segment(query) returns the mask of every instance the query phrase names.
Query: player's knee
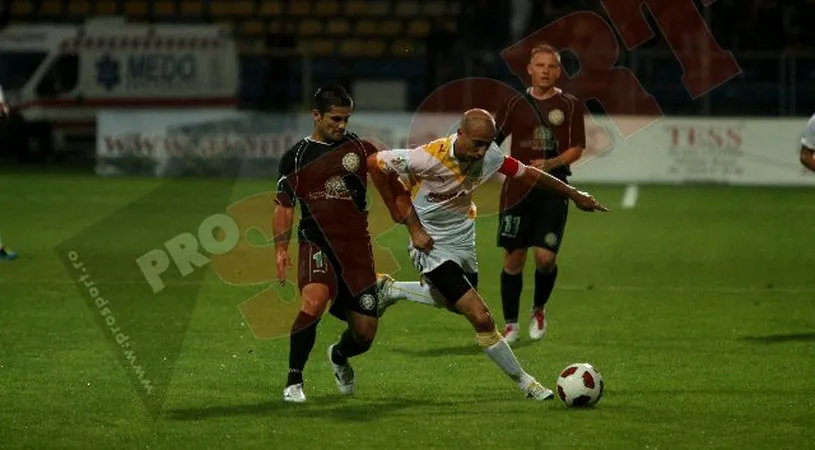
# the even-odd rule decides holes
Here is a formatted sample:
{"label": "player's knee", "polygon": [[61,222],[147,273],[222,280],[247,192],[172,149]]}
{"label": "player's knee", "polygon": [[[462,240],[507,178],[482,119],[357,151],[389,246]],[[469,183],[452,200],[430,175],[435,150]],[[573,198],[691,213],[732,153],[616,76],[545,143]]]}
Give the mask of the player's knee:
{"label": "player's knee", "polygon": [[330,291],[326,285],[311,284],[306,286],[305,286],[301,292],[301,311],[316,317],[320,317],[326,309],[330,299]]}
{"label": "player's knee", "polygon": [[504,258],[504,271],[512,275],[519,273],[522,271],[526,261],[526,249],[519,249],[517,250],[507,251]]}
{"label": "player's knee", "polygon": [[377,330],[377,323],[374,321],[363,321],[359,320],[354,322],[351,331],[354,342],[361,347],[370,348],[374,341]]}
{"label": "player's knee", "polygon": [[547,249],[541,248],[537,248],[535,252],[535,264],[538,271],[545,273],[551,272],[555,268],[556,262],[557,254]]}
{"label": "player's knee", "polygon": [[494,321],[486,305],[480,305],[482,306],[463,311],[463,313],[468,319],[477,333],[488,332],[495,329]]}

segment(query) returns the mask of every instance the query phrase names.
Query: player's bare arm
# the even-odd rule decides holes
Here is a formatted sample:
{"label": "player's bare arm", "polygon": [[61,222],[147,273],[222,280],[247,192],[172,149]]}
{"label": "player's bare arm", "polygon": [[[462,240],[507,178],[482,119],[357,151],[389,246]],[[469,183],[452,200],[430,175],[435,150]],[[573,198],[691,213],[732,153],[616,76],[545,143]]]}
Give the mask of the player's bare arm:
{"label": "player's bare arm", "polygon": [[552,158],[531,160],[531,165],[543,171],[550,171],[565,166],[569,166],[581,158],[584,150],[582,147],[570,147],[561,154]]}
{"label": "player's bare arm", "polygon": [[433,247],[433,241],[420,222],[412,203],[410,193],[399,180],[397,173],[386,173],[380,166],[377,155],[370,155],[367,161],[369,174],[388,209],[392,218],[396,223],[403,224],[408,228],[414,247],[424,252],[429,252]]}
{"label": "player's bare arm", "polygon": [[599,203],[595,198],[588,193],[582,191],[535,167],[527,165],[522,165],[523,169],[516,178],[520,181],[534,188],[556,192],[569,198],[574,202],[576,206],[582,210],[591,212],[596,211],[608,212],[608,208]]}
{"label": "player's bare arm", "polygon": [[811,171],[815,172],[815,150],[809,148],[805,146],[802,146],[800,152],[800,163]]}
{"label": "player's bare arm", "polygon": [[277,204],[274,211],[273,227],[275,236],[276,259],[278,280],[281,284],[285,283],[286,277],[286,270],[290,264],[288,253],[289,242],[290,242],[294,216],[294,208]]}

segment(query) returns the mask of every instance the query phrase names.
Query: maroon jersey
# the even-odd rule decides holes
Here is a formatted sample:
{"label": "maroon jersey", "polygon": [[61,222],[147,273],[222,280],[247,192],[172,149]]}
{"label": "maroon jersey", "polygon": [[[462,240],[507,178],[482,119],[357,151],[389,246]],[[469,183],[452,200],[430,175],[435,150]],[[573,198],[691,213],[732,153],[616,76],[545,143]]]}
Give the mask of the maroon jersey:
{"label": "maroon jersey", "polygon": [[367,157],[377,151],[373,145],[349,132],[344,139],[335,143],[326,143],[304,138],[284,154],[280,163],[277,202],[285,206],[293,207],[296,202],[300,202],[301,212],[298,235],[300,240],[322,244],[331,242],[333,238],[369,240],[366,197],[367,183]]}
{"label": "maroon jersey", "polygon": [[[502,105],[496,116],[499,133],[496,143],[500,145],[506,137],[512,136],[511,156],[528,165],[532,160],[553,158],[573,147],[585,148],[586,141],[583,104],[575,97],[558,90],[557,94],[545,100],[538,100],[527,93],[514,95]],[[505,181],[504,194],[516,198],[525,195],[529,188],[517,180],[509,179]],[[572,174],[567,165],[553,170],[551,174],[563,179]]]}

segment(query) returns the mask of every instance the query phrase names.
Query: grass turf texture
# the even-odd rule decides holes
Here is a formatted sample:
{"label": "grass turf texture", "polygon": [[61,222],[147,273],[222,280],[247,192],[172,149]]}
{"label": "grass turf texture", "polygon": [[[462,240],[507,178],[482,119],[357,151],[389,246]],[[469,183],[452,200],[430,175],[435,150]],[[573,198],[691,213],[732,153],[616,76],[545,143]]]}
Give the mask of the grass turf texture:
{"label": "grass turf texture", "polygon": [[[236,306],[263,288],[222,283],[209,267],[203,272],[177,358],[168,362],[171,379],[160,414],[151,419],[88,301],[81,296],[53,249],[162,183],[154,180],[103,180],[87,175],[29,174],[0,175],[3,237],[21,259],[0,265],[0,298],[3,321],[0,348],[0,448],[480,448],[486,445],[519,448],[666,448],[747,449],[812,448],[815,429],[813,406],[815,359],[815,289],[812,282],[812,191],[808,189],[643,186],[635,209],[619,209],[623,187],[586,186],[614,210],[608,215],[591,215],[572,210],[559,264],[561,272],[549,311],[549,332],[544,342],[532,343],[523,335],[516,352],[524,367],[550,388],[562,368],[573,362],[592,362],[606,379],[606,392],[600,404],[592,410],[568,410],[557,401],[538,403],[526,399],[477,348],[467,321],[447,312],[413,304],[398,304],[383,318],[373,351],[354,360],[358,386],[355,398],[342,398],[336,391],[324,349],[337,338],[343,324],[328,316],[323,322],[306,372],[308,404],[288,405],[280,400],[287,366],[287,339],[257,340]],[[159,223],[200,221],[202,212],[158,205],[143,211],[144,222],[88,240],[101,254],[141,254],[163,243],[144,239],[138,230]],[[501,253],[494,247],[496,187],[492,184],[480,192],[479,247],[482,291],[501,326],[499,283]],[[405,252],[406,233],[399,229],[383,234],[388,220],[381,208],[373,208],[379,244],[391,247],[401,267],[398,278],[416,279]],[[224,190],[223,182],[191,179],[179,204],[200,204],[210,191]],[[267,189],[272,183],[242,182],[230,188],[232,200]],[[172,321],[174,298],[148,296],[127,301],[149,302]],[[533,281],[531,269],[526,272],[522,311],[530,306]],[[117,276],[98,263],[96,273],[114,289]],[[151,324],[124,323],[131,327],[150,329]]]}

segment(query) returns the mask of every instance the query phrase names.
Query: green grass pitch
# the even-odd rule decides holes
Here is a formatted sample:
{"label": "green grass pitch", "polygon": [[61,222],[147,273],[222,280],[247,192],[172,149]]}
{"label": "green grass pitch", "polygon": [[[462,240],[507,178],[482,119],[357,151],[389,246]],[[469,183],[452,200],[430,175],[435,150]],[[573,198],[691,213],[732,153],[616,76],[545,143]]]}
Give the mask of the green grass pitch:
{"label": "green grass pitch", "polygon": [[[343,327],[330,316],[320,324],[318,340],[306,370],[308,404],[288,405],[280,400],[287,367],[287,339],[255,339],[237,306],[264,286],[235,286],[222,282],[209,266],[184,280],[196,289],[172,291],[195,296],[175,356],[163,363],[170,381],[159,414],[151,417],[94,311],[76,287],[54,249],[83,231],[101,284],[123,297],[135,281],[105,265],[105,258],[142,253],[162,245],[141,230],[198,221],[208,206],[185,208],[225,189],[233,200],[270,188],[272,182],[241,182],[233,186],[212,180],[189,180],[179,196],[138,206],[142,223],[122,221],[115,228],[92,228],[117,210],[162,184],[155,180],[107,180],[76,174],[0,173],[0,231],[7,244],[21,255],[17,261],[0,263],[0,405],[0,448],[267,449],[467,448],[718,449],[815,448],[815,285],[813,281],[815,204],[812,189],[642,186],[635,209],[620,209],[623,186],[588,186],[613,212],[589,215],[572,209],[559,263],[561,274],[549,307],[549,333],[544,341],[533,343],[523,336],[516,353],[527,370],[551,388],[560,370],[572,362],[592,362],[606,379],[606,393],[596,409],[571,411],[556,401],[538,403],[526,399],[476,347],[472,330],[463,318],[418,304],[398,304],[383,318],[373,351],[354,360],[358,384],[355,398],[343,398],[337,393],[324,352]],[[496,188],[488,185],[480,194],[479,243],[481,290],[501,327],[499,284],[502,255],[494,246]],[[122,326],[162,342],[162,329],[171,330],[183,298],[135,296],[122,300],[150,308],[159,324],[122,321]],[[406,234],[398,229],[379,236],[378,244],[392,248],[402,269],[395,274],[401,279],[416,279],[405,252]],[[528,269],[521,311],[531,303],[532,275]],[[381,231],[388,218],[376,208],[372,219]],[[141,355],[159,368],[161,353]]]}

